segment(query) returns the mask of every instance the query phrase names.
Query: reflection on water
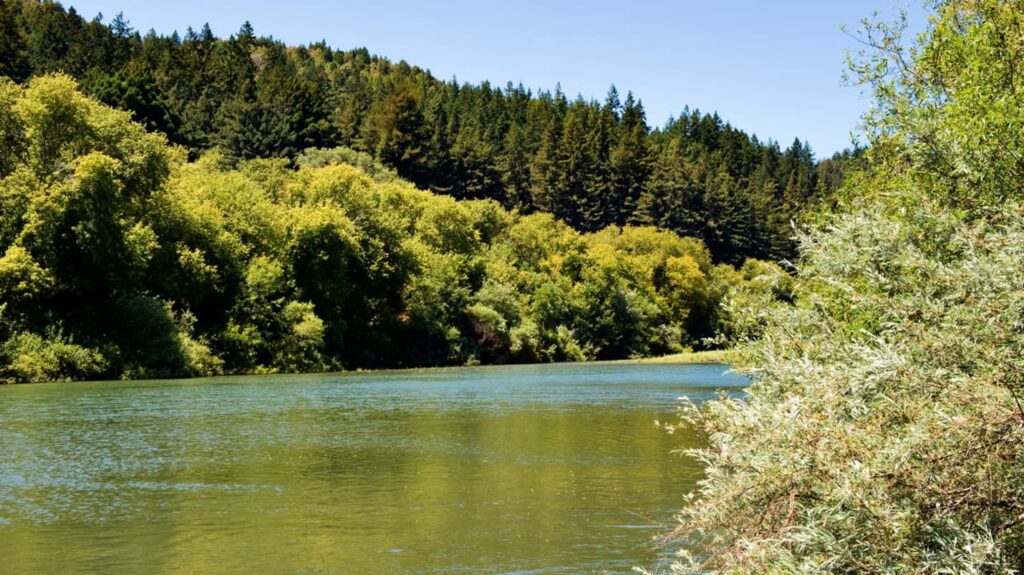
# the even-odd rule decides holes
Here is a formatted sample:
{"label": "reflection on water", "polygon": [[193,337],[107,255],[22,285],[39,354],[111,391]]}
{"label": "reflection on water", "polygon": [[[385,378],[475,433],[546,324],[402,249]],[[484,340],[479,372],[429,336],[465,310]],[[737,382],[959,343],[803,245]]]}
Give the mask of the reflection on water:
{"label": "reflection on water", "polygon": [[666,434],[652,424],[671,417],[679,395],[699,401],[745,381],[717,366],[573,364],[330,375],[18,386],[0,388],[0,571],[7,573],[566,573],[629,573],[632,565],[656,565],[661,557],[651,543],[700,473],[694,463],[669,453],[693,445],[693,437]]}

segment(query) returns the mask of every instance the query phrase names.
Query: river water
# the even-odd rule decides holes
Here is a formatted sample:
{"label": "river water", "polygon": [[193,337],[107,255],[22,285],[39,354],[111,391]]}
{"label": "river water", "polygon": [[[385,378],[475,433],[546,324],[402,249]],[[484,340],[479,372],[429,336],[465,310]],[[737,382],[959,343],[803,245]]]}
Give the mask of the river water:
{"label": "river water", "polygon": [[0,573],[126,573],[553,574],[629,573],[635,564],[655,569],[670,559],[672,550],[655,546],[654,537],[671,527],[672,515],[701,473],[695,462],[671,453],[697,444],[688,433],[666,434],[654,420],[671,421],[680,396],[701,402],[723,389],[736,390],[746,382],[720,365],[564,364],[294,376],[229,377],[175,381],[112,382],[0,386]]}

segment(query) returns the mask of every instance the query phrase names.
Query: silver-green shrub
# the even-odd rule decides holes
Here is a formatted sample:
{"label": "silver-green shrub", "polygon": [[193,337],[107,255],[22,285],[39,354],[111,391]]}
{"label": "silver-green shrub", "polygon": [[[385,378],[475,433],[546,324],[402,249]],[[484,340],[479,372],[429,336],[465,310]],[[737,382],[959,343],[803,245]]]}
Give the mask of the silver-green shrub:
{"label": "silver-green shrub", "polygon": [[[929,201],[894,214],[877,207],[862,208],[803,238],[804,258],[798,278],[796,307],[778,306],[762,338],[743,349],[741,363],[754,382],[746,398],[714,401],[702,409],[683,407],[684,424],[696,424],[706,433],[707,447],[691,454],[705,462],[707,474],[694,501],[682,512],[676,534],[703,551],[696,557],[722,573],[1010,573],[1024,561],[1024,348],[1024,208],[1008,204],[999,213],[970,223]],[[683,573],[694,568],[684,562],[676,567]]]}
{"label": "silver-green shrub", "polygon": [[802,234],[793,305],[777,305],[762,314],[760,337],[740,350],[738,367],[753,379],[745,398],[723,397],[700,408],[684,404],[681,425],[696,426],[706,435],[706,447],[690,453],[706,465],[706,475],[680,515],[673,541],[689,549],[672,569],[680,573],[996,574],[1024,572],[1024,206],[1024,0],[944,0],[927,3],[935,10],[928,29],[911,48],[902,46],[900,25],[867,24],[862,37],[875,51],[853,64],[855,75],[875,92],[877,106],[865,117],[872,165],[852,179],[841,206]]}

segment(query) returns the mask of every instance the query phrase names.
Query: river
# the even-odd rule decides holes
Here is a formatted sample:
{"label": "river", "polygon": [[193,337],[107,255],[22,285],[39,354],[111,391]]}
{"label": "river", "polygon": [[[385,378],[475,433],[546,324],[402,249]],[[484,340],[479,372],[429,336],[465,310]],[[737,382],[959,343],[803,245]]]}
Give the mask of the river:
{"label": "river", "polygon": [[701,402],[723,389],[739,389],[746,381],[720,365],[606,364],[598,363],[180,380],[0,386],[0,573],[133,573],[545,574],[630,573],[634,564],[655,568],[670,559],[671,550],[653,546],[653,538],[671,526],[673,514],[701,474],[695,462],[670,452],[697,444],[688,433],[666,434],[654,420],[671,420],[680,395]]}

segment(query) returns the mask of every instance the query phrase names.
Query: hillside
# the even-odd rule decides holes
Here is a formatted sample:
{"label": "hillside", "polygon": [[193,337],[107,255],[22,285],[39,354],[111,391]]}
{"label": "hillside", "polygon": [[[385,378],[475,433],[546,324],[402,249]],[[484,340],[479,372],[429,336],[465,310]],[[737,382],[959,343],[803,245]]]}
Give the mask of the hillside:
{"label": "hillside", "polygon": [[285,159],[230,160],[215,150],[194,161],[120,112],[83,95],[69,76],[51,75],[31,79],[25,87],[0,79],[0,131],[5,138],[0,168],[0,380],[13,381],[325,370],[329,369],[626,358],[673,352],[729,333],[730,313],[719,305],[729,286],[747,287],[752,297],[783,293],[787,276],[776,266],[750,260],[740,272],[725,264],[715,265],[702,241],[647,226],[614,227],[582,234],[547,214],[511,213],[493,200],[459,200],[417,189],[367,155],[347,149],[313,151],[295,158],[296,169]]}
{"label": "hillside", "polygon": [[717,116],[683,108],[680,116],[654,131],[648,127],[642,103],[628,93],[623,99],[613,86],[604,102],[569,98],[559,90],[534,92],[521,86],[470,85],[436,79],[426,70],[371,55],[366,49],[336,50],[323,43],[290,47],[268,37],[258,37],[247,23],[226,40],[215,37],[208,27],[164,36],[151,32],[142,37],[120,14],[108,24],[98,18],[89,20],[55,2],[1,0],[0,5],[0,73],[20,82],[34,75],[63,72],[78,78],[83,92],[130,112],[149,129],[166,134],[171,142],[188,148],[192,157],[216,147],[228,162],[258,158],[295,158],[308,148],[349,147],[369,154],[421,188],[465,199],[491,199],[523,213],[549,212],[579,231],[595,231],[610,225],[649,224],[704,240],[715,260],[738,264],[748,257],[778,260],[794,257],[791,222],[804,208],[832,195],[854,153],[848,151],[817,163],[808,145],[798,140],[785,149],[747,134]]}

